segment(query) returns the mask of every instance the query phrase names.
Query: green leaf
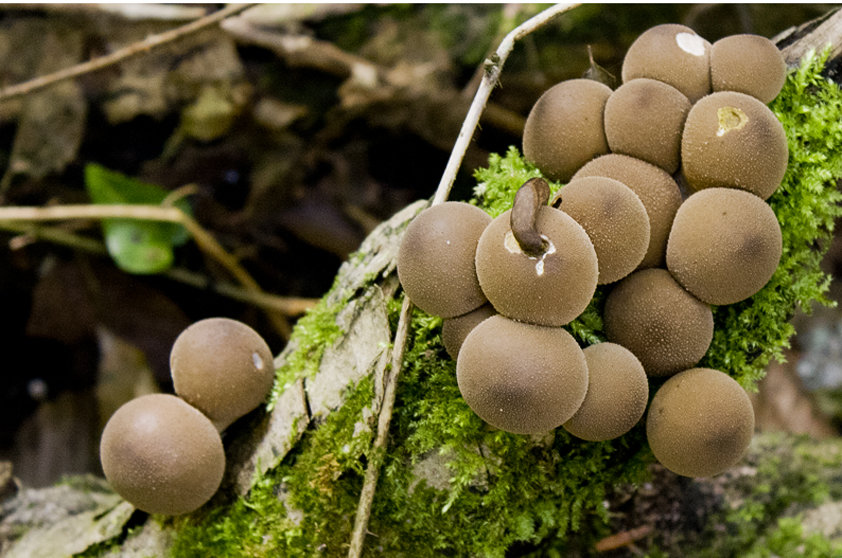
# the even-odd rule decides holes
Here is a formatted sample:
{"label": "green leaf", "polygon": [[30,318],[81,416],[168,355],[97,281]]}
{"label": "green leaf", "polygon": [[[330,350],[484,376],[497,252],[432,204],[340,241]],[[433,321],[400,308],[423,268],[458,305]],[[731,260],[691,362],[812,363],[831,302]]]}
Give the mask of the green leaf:
{"label": "green leaf", "polygon": [[[109,254],[121,270],[135,274],[151,274],[163,272],[171,266],[174,258],[173,247],[183,244],[189,239],[189,233],[179,224],[154,221],[123,219],[104,219],[102,223],[104,236]],[[157,185],[146,183],[105,168],[97,164],[88,164],[85,168],[85,185],[91,200],[96,204],[135,204],[158,205],[165,199],[169,192]],[[175,206],[189,214],[190,210],[189,204],[183,199],[176,202]]]}

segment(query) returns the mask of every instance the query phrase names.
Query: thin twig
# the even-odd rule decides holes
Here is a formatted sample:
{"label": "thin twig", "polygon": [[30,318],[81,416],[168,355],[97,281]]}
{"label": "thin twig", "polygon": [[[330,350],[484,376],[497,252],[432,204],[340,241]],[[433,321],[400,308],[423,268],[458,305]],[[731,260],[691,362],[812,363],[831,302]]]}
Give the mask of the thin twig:
{"label": "thin twig", "polygon": [[630,545],[636,541],[646,537],[653,532],[653,528],[647,524],[639,527],[611,535],[597,541],[594,548],[598,553],[606,552]]}
{"label": "thin twig", "polygon": [[457,173],[490,95],[497,83],[503,65],[514,47],[516,41],[540,28],[553,18],[579,5],[580,4],[556,4],[523,23],[505,37],[491,59],[486,61],[486,71],[464,121],[433,200],[433,204],[442,203],[448,197]]}
{"label": "thin twig", "polygon": [[[362,552],[379,475],[388,442],[388,432],[394,408],[397,386],[407,344],[413,304],[405,295],[400,315],[392,351],[391,366],[385,377],[383,399],[378,418],[378,426],[362,488],[349,547],[348,558],[360,558]],[[516,28],[503,39],[492,60],[486,62],[486,71],[463,124],[432,202],[432,205],[443,203],[448,197],[457,172],[492,90],[496,86],[502,67],[512,50],[516,41],[540,28],[553,18],[573,8],[578,4],[557,4],[533,17]]]}
{"label": "thin twig", "polygon": [[[316,305],[319,299],[281,296],[264,292],[255,292],[227,282],[216,281],[202,274],[185,269],[175,267],[162,272],[161,276],[198,289],[209,291],[234,300],[248,304],[261,309],[275,311],[290,317],[297,317]],[[63,228],[46,226],[21,222],[0,221],[0,230],[19,234],[8,242],[11,249],[19,249],[36,241],[46,241],[54,244],[68,247],[91,254],[107,256],[107,248],[102,241],[77,234]]]}
{"label": "thin twig", "polygon": [[0,90],[0,102],[26,95],[63,81],[75,78],[98,71],[126,60],[137,55],[148,53],[152,50],[218,24],[225,19],[248,9],[253,4],[234,4],[226,7],[206,16],[179,27],[159,34],[151,35],[141,41],[136,42],[109,54],[18,84],[7,87]]}
{"label": "thin twig", "polygon": [[[92,205],[64,205],[45,207],[0,207],[0,222],[38,222],[83,219],[102,219],[117,218],[175,223],[185,227],[199,247],[218,262],[247,290],[257,293],[263,293],[262,289],[246,270],[240,265],[236,258],[227,252],[216,239],[191,217],[176,207],[167,207],[155,205],[118,205],[94,204]],[[290,336],[291,329],[286,317],[271,311],[267,315],[274,327],[286,340]]]}

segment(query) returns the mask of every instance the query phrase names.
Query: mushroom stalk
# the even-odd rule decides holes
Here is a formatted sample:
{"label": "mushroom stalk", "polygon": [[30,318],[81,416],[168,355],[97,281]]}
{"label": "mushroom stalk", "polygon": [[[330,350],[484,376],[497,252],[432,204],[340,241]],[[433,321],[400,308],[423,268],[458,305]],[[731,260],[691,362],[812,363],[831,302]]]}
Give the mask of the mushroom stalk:
{"label": "mushroom stalk", "polygon": [[549,185],[544,179],[535,177],[525,182],[516,193],[511,214],[511,229],[514,236],[523,252],[529,256],[538,257],[545,252],[547,244],[536,228],[536,221],[540,208],[546,205],[549,199],[550,191]]}

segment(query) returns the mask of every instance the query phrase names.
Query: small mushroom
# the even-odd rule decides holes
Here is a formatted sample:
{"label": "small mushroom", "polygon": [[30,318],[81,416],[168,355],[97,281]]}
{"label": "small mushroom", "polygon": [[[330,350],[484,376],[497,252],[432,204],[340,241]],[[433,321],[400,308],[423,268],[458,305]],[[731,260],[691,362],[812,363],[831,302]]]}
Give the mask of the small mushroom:
{"label": "small mushroom", "polygon": [[674,87],[680,91],[693,103],[711,92],[710,75],[710,43],[698,35],[688,27],[676,24],[662,24],[649,29],[639,36],[631,45],[624,59],[621,75],[624,83],[637,78],[651,78],[665,83]]}
{"label": "small mushroom", "polygon": [[586,360],[589,378],[587,394],[581,406],[571,419],[563,424],[564,429],[579,438],[589,441],[603,441],[613,439],[626,433],[639,422],[645,411],[648,400],[648,380],[642,364],[629,350],[615,343],[603,342],[585,348],[583,352]]}
{"label": "small mushroom", "polygon": [[788,150],[786,135],[782,125],[768,107],[750,95],[728,91],[711,94],[695,104],[688,114],[682,138],[681,154],[683,175],[691,188],[696,191],[713,187],[728,187],[746,190],[766,200],[773,194],[780,184],[787,168]]}
{"label": "small mushroom", "polygon": [[645,78],[638,78],[627,81],[613,93],[606,102],[604,118],[605,132],[609,147],[612,152],[628,155],[651,163],[673,174],[679,168],[681,138],[685,120],[690,109],[691,105],[687,97],[676,88],[657,80]]}
{"label": "small mushroom", "polygon": [[[589,303],[595,291],[598,274],[597,257],[592,243],[583,227],[564,212],[545,205],[536,205],[532,195],[516,198],[514,207],[493,220],[480,237],[476,252],[476,273],[483,291],[497,312],[513,319],[548,326],[564,325],[582,313]],[[518,242],[512,227],[535,230],[544,247],[539,255],[529,255]],[[513,220],[512,215],[521,214],[532,214],[533,222]],[[525,210],[518,206],[519,201],[526,201],[528,206]],[[535,185],[531,181],[524,186],[528,189]]]}
{"label": "small mushroom", "polygon": [[709,477],[725,471],[740,460],[748,447],[754,431],[754,413],[748,395],[734,379],[720,371],[707,368],[694,368],[677,374],[666,381],[656,393],[651,403],[646,425],[649,444],[656,458],[664,467],[677,474],[690,477]]}
{"label": "small mushroom", "polygon": [[782,254],[782,233],[775,214],[769,205],[753,194],[740,190],[725,188],[710,188],[691,195],[679,208],[670,234],[666,260],[669,271],[681,285],[702,301],[716,305],[732,304],[752,296],[766,284],[776,270]]}
{"label": "small mushroom", "polygon": [[492,305],[486,304],[464,315],[452,318],[444,319],[442,323],[442,342],[446,350],[453,360],[457,359],[459,352],[464,341],[467,336],[476,326],[489,317],[497,314]]}
{"label": "small mushroom", "polygon": [[608,284],[619,280],[631,273],[640,263],[648,250],[650,235],[650,225],[646,209],[636,194],[624,184],[614,179],[602,177],[583,177],[572,180],[559,191],[553,205],[569,215],[584,228],[593,244],[598,260],[598,284]]}
{"label": "small mushroom", "polygon": [[640,360],[649,376],[667,376],[696,365],[706,353],[712,340],[714,327],[712,311],[709,306],[697,299],[676,282],[667,270],[654,268],[637,271],[621,281],[607,297],[604,310],[605,333],[608,340],[626,347]]}
{"label": "small mushroom", "polygon": [[759,35],[742,34],[725,37],[714,43],[711,48],[710,60],[711,66],[711,79],[713,91],[735,91],[750,95],[767,104],[774,100],[784,85],[786,78],[786,64],[780,51],[772,41]]}
{"label": "small mushroom", "polygon": [[178,397],[167,394],[150,394],[132,400],[120,407],[107,422],[100,442],[100,458],[105,476],[115,491],[137,508],[149,513],[176,515],[191,512],[206,503],[218,489],[225,469],[225,457],[222,442],[216,428],[205,415]]}
{"label": "small mushroom", "polygon": [[250,327],[238,321],[226,318],[210,318],[193,323],[177,337],[170,354],[170,363],[175,392],[186,401],[207,415],[220,431],[264,401],[273,384],[275,376],[272,353],[263,338]]}
{"label": "small mushroom", "polygon": [[611,153],[601,156],[586,164],[576,173],[571,181],[579,178],[593,176],[602,176],[620,181],[638,195],[646,210],[650,225],[650,239],[648,249],[638,268],[645,268],[663,266],[668,236],[675,214],[682,201],[681,192],[677,183],[667,172],[660,168],[644,161],[624,155]]}
{"label": "small mushroom", "polygon": [[491,220],[490,216],[477,207],[461,202],[446,202],[423,210],[408,226],[402,239],[398,255],[397,270],[400,282],[409,299],[424,312],[446,318],[458,316],[474,310],[487,302],[478,282],[475,268],[474,257],[479,237]]}
{"label": "small mushroom", "polygon": [[498,315],[486,319],[469,334],[461,348],[457,362],[457,382],[464,400],[477,415],[496,428],[518,434],[541,434],[554,429],[569,419],[581,405],[587,391],[588,375],[584,354],[572,336],[562,328],[552,328],[517,322]]}
{"label": "small mushroom", "polygon": [[526,121],[523,136],[523,152],[526,159],[536,165],[543,175],[552,180],[566,181],[586,162],[608,151],[603,125],[603,115],[605,103],[611,93],[611,89],[602,83],[587,79],[574,79],[561,82],[547,90],[533,106]]}

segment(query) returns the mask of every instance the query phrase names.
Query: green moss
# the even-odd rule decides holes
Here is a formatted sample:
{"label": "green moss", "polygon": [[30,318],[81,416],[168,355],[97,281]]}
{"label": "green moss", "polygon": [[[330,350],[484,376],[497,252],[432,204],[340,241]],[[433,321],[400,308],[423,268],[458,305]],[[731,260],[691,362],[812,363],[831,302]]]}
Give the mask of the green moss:
{"label": "green moss", "polygon": [[336,323],[336,316],[348,300],[346,299],[334,304],[328,304],[329,297],[325,296],[319,302],[297,321],[293,329],[292,337],[297,344],[295,350],[288,355],[281,366],[276,371],[276,377],[266,410],[271,411],[278,398],[286,388],[300,378],[313,377],[318,370],[324,352],[342,335],[342,330]]}
{"label": "green moss", "polygon": [[[642,424],[617,440],[600,443],[581,442],[559,430],[540,440],[491,429],[469,409],[459,395],[454,366],[441,345],[440,320],[415,311],[386,455],[372,512],[367,546],[373,554],[424,556],[504,556],[512,548],[524,553],[563,548],[572,531],[588,529],[580,538],[598,537],[607,517],[602,503],[608,489],[618,483],[640,482],[651,459]],[[842,175],[842,95],[837,87],[819,76],[825,57],[809,57],[800,70],[791,74],[779,99],[771,106],[785,126],[790,146],[790,166],[781,188],[770,201],[784,228],[784,255],[779,270],[765,289],[745,303],[715,309],[717,335],[704,363],[725,370],[747,387],[754,386],[770,358],[780,355],[793,331],[787,322],[796,309],[808,310],[813,301],[824,302],[828,278],[818,267],[840,209],[834,179]],[[172,520],[179,533],[174,550],[175,556],[345,556],[372,435],[360,426],[373,396],[372,382],[365,379],[348,396],[348,403],[320,425],[312,425],[281,465],[264,476],[244,499],[218,503],[187,517]],[[781,478],[772,461],[758,468],[760,482],[755,497],[721,521],[736,531],[739,549],[749,552],[755,539],[784,548],[797,538],[790,523],[773,523],[785,501],[813,501],[831,491],[810,472],[821,460],[806,455],[802,468]],[[323,303],[299,322],[293,335],[297,348],[279,371],[276,394],[291,380],[314,373],[323,352],[342,334],[334,321],[340,306]],[[479,184],[474,202],[496,216],[510,206],[514,192],[527,179],[538,174],[513,147],[505,156],[492,155],[488,167],[475,173]],[[583,345],[602,340],[602,289],[584,315],[568,326]],[[429,460],[445,463],[446,478],[417,479]],[[394,330],[401,303],[389,302],[390,322]]]}
{"label": "green moss", "polygon": [[372,436],[370,429],[359,427],[366,422],[364,410],[370,404],[374,395],[373,380],[366,377],[347,395],[345,405],[338,411],[330,415],[322,425],[310,431],[277,468],[258,480],[245,498],[210,506],[188,516],[171,520],[179,533],[171,552],[174,557],[220,556],[313,556],[320,547],[325,556],[342,555],[350,536],[350,527],[356,507]]}
{"label": "green moss", "polygon": [[[835,441],[821,444],[807,437],[791,437],[781,434],[766,435],[757,441],[751,453],[753,457],[745,465],[752,468],[751,474],[744,475],[726,488],[739,496],[729,497],[730,501],[739,502],[738,506],[726,509],[709,521],[707,531],[700,536],[696,548],[686,545],[686,555],[695,558],[716,558],[724,556],[750,556],[755,557],[784,556],[805,556],[826,557],[842,555],[842,547],[832,544],[819,534],[804,534],[797,511],[814,507],[832,498],[842,498],[842,487],[829,471],[837,471],[842,464],[842,458]],[[794,552],[795,548],[804,548],[804,553]]]}

